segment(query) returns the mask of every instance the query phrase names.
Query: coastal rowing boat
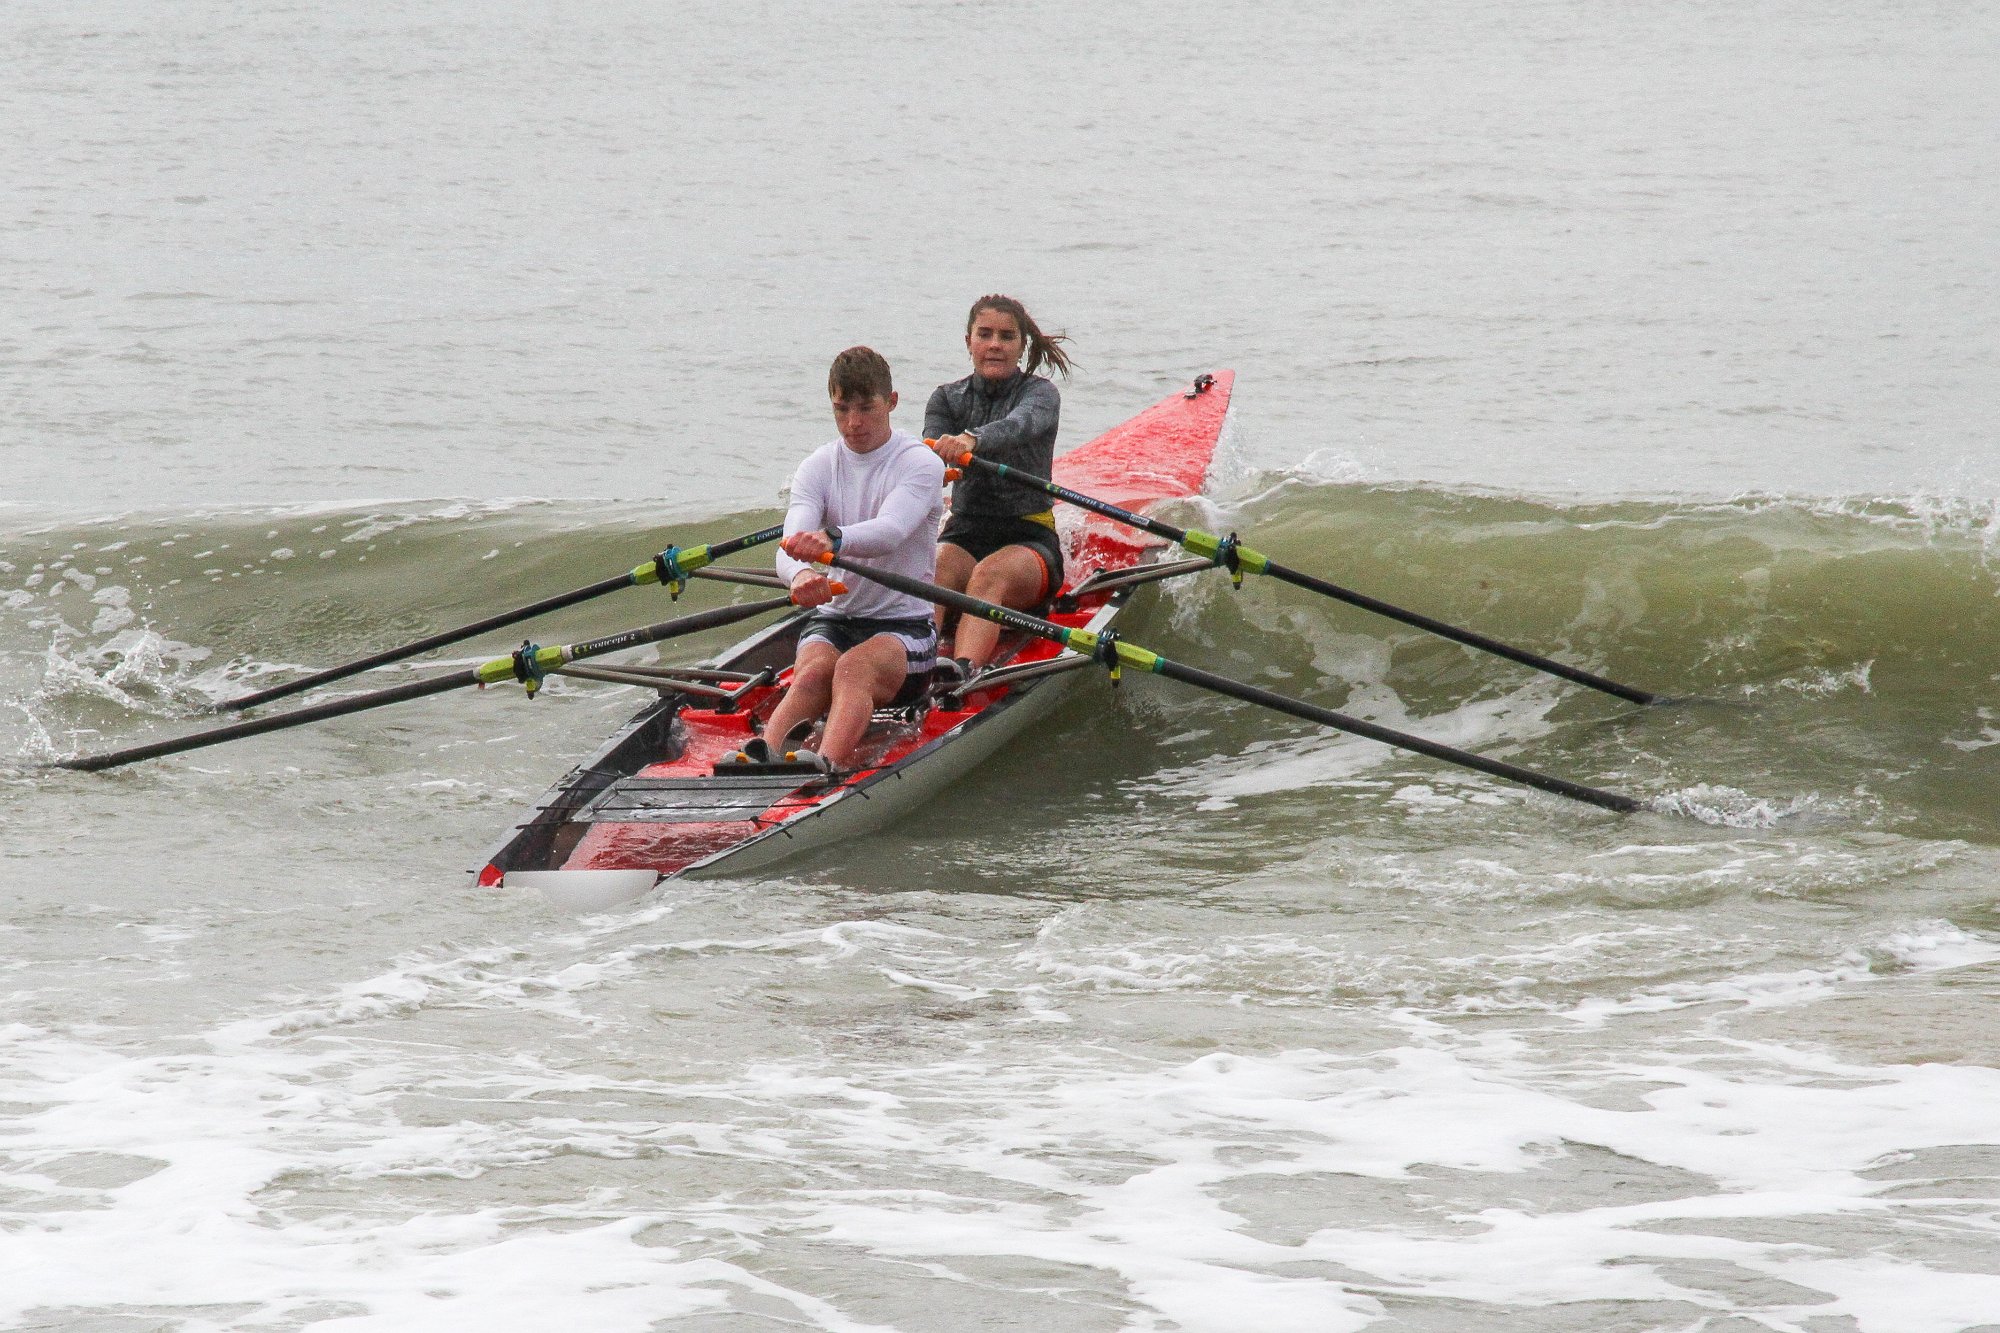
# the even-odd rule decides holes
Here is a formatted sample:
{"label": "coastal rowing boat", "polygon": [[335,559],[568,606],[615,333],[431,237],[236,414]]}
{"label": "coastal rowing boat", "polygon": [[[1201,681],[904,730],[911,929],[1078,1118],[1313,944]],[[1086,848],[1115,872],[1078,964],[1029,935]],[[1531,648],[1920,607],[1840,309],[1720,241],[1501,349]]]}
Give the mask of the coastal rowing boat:
{"label": "coastal rowing boat", "polygon": [[[479,870],[479,883],[535,886],[580,909],[607,906],[635,897],[666,877],[750,873],[815,847],[881,827],[972,770],[1008,740],[1046,718],[1091,660],[1034,637],[1009,636],[993,666],[961,694],[938,689],[912,707],[878,712],[853,770],[827,776],[784,764],[745,766],[725,763],[753,734],[753,721],[769,714],[788,682],[800,617],[794,615],[749,637],[701,667],[567,668],[572,675],[652,687],[660,696],[539,800]],[[1056,479],[1133,511],[1199,494],[1228,414],[1234,372],[1219,370],[1057,460]],[[1064,510],[1059,516],[1068,578],[1048,618],[1059,624],[1102,634],[1146,584],[1214,567],[1208,559],[1165,560],[1166,540],[1093,513]]]}

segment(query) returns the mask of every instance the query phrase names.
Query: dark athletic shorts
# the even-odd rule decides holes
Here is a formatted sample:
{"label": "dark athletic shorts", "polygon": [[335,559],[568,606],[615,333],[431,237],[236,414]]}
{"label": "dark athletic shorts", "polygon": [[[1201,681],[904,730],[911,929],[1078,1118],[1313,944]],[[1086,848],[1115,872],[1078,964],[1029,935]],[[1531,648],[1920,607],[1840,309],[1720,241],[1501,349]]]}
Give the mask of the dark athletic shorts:
{"label": "dark athletic shorts", "polygon": [[1046,602],[1061,587],[1064,567],[1060,538],[1052,528],[1026,518],[1010,517],[987,518],[954,516],[947,520],[939,538],[940,542],[953,544],[968,552],[976,560],[982,560],[1008,545],[1024,545],[1035,551],[1044,565],[1046,583],[1038,601]]}
{"label": "dark athletic shorts", "polygon": [[848,617],[816,609],[806,617],[801,627],[798,641],[801,647],[810,639],[822,639],[842,654],[881,634],[891,635],[902,641],[906,652],[906,673],[903,685],[888,706],[894,706],[913,701],[927,689],[936,658],[937,638],[933,617],[891,618]]}

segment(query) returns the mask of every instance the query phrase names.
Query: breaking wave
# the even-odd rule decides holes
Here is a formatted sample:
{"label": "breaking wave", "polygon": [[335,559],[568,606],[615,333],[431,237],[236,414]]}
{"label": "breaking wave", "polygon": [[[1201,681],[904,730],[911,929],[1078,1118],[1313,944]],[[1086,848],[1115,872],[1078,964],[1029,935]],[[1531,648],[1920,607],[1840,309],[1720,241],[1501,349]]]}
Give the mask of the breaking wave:
{"label": "breaking wave", "polygon": [[[2000,838],[2000,797],[1981,752],[2000,738],[2000,510],[1970,503],[1749,496],[1726,502],[1568,502],[1417,487],[1375,486],[1263,474],[1225,506],[1184,506],[1177,521],[1231,528],[1272,558],[1364,592],[1680,700],[1676,707],[1641,711],[1267,579],[1234,592],[1220,573],[1184,584],[1132,625],[1159,651],[1389,724],[1639,793],[1659,808],[1731,828],[1864,810],[1891,823],[1967,825]],[[627,570],[660,546],[732,536],[771,521],[763,511],[667,525],[641,506],[523,501],[199,511],[26,524],[14,511],[0,547],[0,744],[27,759],[75,748],[61,738],[199,716],[211,702],[299,668],[343,659]],[[1325,787],[1367,779],[1361,745],[1233,705],[1210,719],[1198,769],[1216,804],[1292,785]],[[530,627],[537,636],[593,635],[660,617],[657,589],[618,594]],[[512,647],[502,638],[465,648],[466,655]],[[1151,772],[1172,784],[1172,763]]]}

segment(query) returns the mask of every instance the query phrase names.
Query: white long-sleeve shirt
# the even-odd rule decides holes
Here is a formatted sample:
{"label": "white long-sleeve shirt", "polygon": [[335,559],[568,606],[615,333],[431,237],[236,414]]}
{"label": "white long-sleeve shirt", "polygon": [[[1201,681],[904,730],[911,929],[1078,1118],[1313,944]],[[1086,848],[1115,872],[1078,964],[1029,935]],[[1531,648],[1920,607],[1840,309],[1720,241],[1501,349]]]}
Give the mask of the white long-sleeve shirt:
{"label": "white long-sleeve shirt", "polygon": [[[897,429],[886,442],[865,454],[854,452],[839,437],[818,448],[801,463],[794,477],[784,527],[787,535],[838,527],[841,531],[840,553],[924,582],[935,581],[937,538],[943,515],[943,462],[917,438]],[[775,561],[778,574],[789,583],[799,571],[811,568],[842,580],[850,590],[826,605],[835,614],[860,618],[927,617],[934,609],[931,603],[845,572],[803,563],[779,551]]]}

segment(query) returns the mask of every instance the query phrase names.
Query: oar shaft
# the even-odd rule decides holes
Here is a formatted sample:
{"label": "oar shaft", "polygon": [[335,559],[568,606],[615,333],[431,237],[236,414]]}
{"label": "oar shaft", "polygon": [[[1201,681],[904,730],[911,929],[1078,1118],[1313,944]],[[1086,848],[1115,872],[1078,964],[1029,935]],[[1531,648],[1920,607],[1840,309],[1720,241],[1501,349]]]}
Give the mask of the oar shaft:
{"label": "oar shaft", "polygon": [[217,704],[223,711],[242,711],[378,667],[392,664],[484,633],[503,628],[634,585],[632,575],[626,574],[408,643]]}
{"label": "oar shaft", "polygon": [[702,561],[703,565],[750,548],[781,538],[785,533],[781,524],[720,542],[707,544],[705,548],[706,558]]}
{"label": "oar shaft", "polygon": [[628,648],[645,645],[725,626],[795,605],[787,595],[758,601],[731,605],[572,645],[562,650],[567,661],[579,661]]}
{"label": "oar shaft", "polygon": [[98,771],[214,745],[267,732],[275,731],[479,684],[476,674],[462,669],[453,673],[378,691],[358,699],[342,699],[311,705],[277,716],[241,722],[195,734],[102,754],[56,761],[54,767],[83,771]]}
{"label": "oar shaft", "polygon": [[1439,636],[1639,704],[1650,704],[1660,699],[1657,694],[1623,684],[1588,671],[1385,602],[1268,560],[1261,572],[1295,586],[1301,587]]}
{"label": "oar shaft", "polygon": [[[1640,803],[1633,798],[1474,754],[1365,721],[1233,679],[1174,662],[1119,639],[1110,646],[1121,663],[1383,743],[1621,813],[1640,809]],[[1089,632],[1072,629],[1014,609],[997,606],[967,594],[832,555],[824,561],[886,586],[1089,654],[1102,650],[1104,638]]]}
{"label": "oar shaft", "polygon": [[[1272,561],[1260,553],[1238,546],[1233,548],[1241,568],[1266,575],[1439,636],[1639,704],[1656,703],[1658,695],[1409,610]],[[1058,499],[1171,541],[1196,554],[1217,559],[1224,548],[1222,539],[1214,535],[1182,529],[1070,489],[1049,480],[970,453],[960,457],[961,465],[980,465],[1015,483],[1038,489]]]}
{"label": "oar shaft", "polygon": [[1179,544],[1185,544],[1191,535],[1189,531],[1065,487],[1051,480],[1030,474],[973,453],[967,453],[960,458],[961,465],[974,464],[984,467],[1003,478],[1044,492],[1058,499]]}
{"label": "oar shaft", "polygon": [[[359,712],[469,686],[501,683],[518,677],[514,657],[491,659],[479,666],[358,696],[305,706],[277,716],[241,722],[190,735],[103,754],[56,761],[54,767],[83,771],[98,771]],[[536,649],[533,655],[535,666],[544,674],[572,661],[711,630],[793,605],[789,596],[717,608],[579,644]]]}
{"label": "oar shaft", "polygon": [[1161,658],[1150,669],[1159,674],[1342,731],[1617,812],[1628,813],[1641,808],[1635,799],[1480,755],[1381,726],[1258,687]]}
{"label": "oar shaft", "polygon": [[680,578],[722,558],[783,536],[782,526],[773,526],[737,537],[682,550],[673,546],[627,573],[520,607],[223,702],[216,707],[223,711],[241,711],[492,631],[560,610],[629,587],[653,582],[672,584],[677,595]]}

